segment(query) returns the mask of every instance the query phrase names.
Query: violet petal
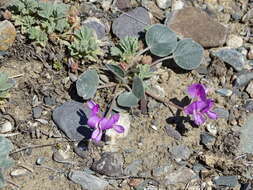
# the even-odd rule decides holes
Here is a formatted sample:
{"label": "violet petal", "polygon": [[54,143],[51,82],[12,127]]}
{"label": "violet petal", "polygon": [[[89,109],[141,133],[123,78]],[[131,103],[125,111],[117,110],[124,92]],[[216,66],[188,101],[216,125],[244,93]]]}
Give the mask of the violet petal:
{"label": "violet petal", "polygon": [[101,119],[101,118],[96,115],[91,116],[88,120],[87,123],[90,127],[96,128],[98,125]]}
{"label": "violet petal", "polygon": [[216,113],[212,111],[208,111],[207,113],[206,111],[206,115],[211,119],[215,119],[215,121],[218,117]]}
{"label": "violet petal", "polygon": [[194,113],[193,115],[195,124],[198,125],[202,125],[205,121],[206,120],[203,114],[199,113]]}
{"label": "violet petal", "polygon": [[113,129],[117,132],[119,133],[123,133],[125,129],[124,128],[123,126],[119,125],[113,125]]}
{"label": "violet petal", "polygon": [[98,128],[96,128],[93,132],[91,138],[97,142],[99,142],[101,140],[102,136],[102,130],[101,130]]}
{"label": "violet petal", "polygon": [[204,85],[200,84],[193,84],[187,88],[189,89],[187,90],[189,95],[193,98],[197,98],[199,100],[203,100],[203,102],[206,98],[206,87],[205,89]]}

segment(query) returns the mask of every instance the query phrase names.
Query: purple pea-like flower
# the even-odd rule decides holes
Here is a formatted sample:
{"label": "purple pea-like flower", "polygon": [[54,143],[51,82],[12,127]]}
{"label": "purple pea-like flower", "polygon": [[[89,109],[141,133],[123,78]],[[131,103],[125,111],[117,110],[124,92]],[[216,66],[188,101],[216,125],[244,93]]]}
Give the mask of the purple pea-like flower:
{"label": "purple pea-like flower", "polygon": [[124,127],[120,125],[117,125],[120,115],[119,114],[115,114],[110,117],[110,119],[103,117],[98,116],[99,108],[100,110],[99,105],[92,101],[88,101],[87,104],[91,111],[87,124],[91,127],[95,129],[92,134],[91,139],[96,140],[94,141],[98,142],[101,140],[103,132],[103,130],[105,130],[113,128],[116,132],[121,133],[125,132],[124,131]]}
{"label": "purple pea-like flower", "polygon": [[196,125],[200,125],[204,123],[205,122],[207,117],[208,117],[211,119],[217,119],[217,114],[210,109],[212,109],[214,105],[214,101],[211,99],[207,99],[206,96],[207,89],[202,85],[200,84],[194,84],[188,87],[188,93],[192,98],[196,98],[198,100],[193,102],[184,108],[184,111],[186,114],[193,115],[194,121]]}

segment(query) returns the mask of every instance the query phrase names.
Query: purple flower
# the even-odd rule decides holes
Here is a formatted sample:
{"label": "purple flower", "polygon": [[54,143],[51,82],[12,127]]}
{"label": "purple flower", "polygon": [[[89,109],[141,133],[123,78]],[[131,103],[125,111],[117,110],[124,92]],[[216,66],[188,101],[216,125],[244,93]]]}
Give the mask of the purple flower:
{"label": "purple flower", "polygon": [[190,97],[194,99],[195,97],[198,100],[202,100],[202,101],[206,100],[206,96],[207,90],[204,85],[196,83],[197,84],[192,84],[192,85],[188,87],[187,91]]}
{"label": "purple flower", "polygon": [[204,123],[208,117],[211,119],[217,119],[217,114],[211,110],[214,105],[214,101],[211,99],[207,99],[206,97],[207,89],[201,84],[194,84],[188,87],[188,93],[192,98],[196,98],[197,100],[193,102],[184,108],[184,111],[186,114],[193,115],[194,121],[196,125],[200,125]]}
{"label": "purple flower", "polygon": [[124,127],[116,124],[118,121],[120,116],[119,114],[115,114],[110,117],[110,119],[103,117],[98,116],[99,108],[100,110],[99,105],[92,101],[88,101],[87,104],[91,111],[87,124],[91,127],[95,129],[92,134],[91,138],[97,142],[101,141],[103,130],[105,130],[113,128],[116,132],[121,133],[125,132],[124,131]]}

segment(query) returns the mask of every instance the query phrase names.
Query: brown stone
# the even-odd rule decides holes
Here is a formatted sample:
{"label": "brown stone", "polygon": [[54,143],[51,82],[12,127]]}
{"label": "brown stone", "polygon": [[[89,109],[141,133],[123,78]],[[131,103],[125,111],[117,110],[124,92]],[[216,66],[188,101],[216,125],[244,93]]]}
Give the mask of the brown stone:
{"label": "brown stone", "polygon": [[16,37],[16,32],[15,28],[12,23],[6,20],[1,22],[0,23],[0,51],[6,51],[13,43]]}
{"label": "brown stone", "polygon": [[168,21],[167,26],[177,33],[179,35],[185,38],[191,38],[195,41],[199,43],[204,47],[216,47],[221,46],[225,43],[227,36],[228,31],[226,27],[219,23],[214,20],[210,17],[204,12],[197,8],[192,7],[188,7],[174,12],[170,20]]}

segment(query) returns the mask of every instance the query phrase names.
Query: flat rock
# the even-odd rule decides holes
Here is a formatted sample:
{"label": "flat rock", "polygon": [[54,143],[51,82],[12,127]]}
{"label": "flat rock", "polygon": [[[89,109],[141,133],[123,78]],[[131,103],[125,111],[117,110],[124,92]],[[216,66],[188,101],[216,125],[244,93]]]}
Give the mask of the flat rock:
{"label": "flat rock", "polygon": [[227,34],[228,32],[226,27],[219,23],[214,20],[210,17],[204,12],[197,8],[191,7],[186,7],[186,8],[175,11],[170,18],[167,23],[167,26],[181,36],[185,38],[191,38],[195,41],[202,45],[204,47],[216,47],[221,46],[226,42]]}
{"label": "flat rock", "polygon": [[83,103],[81,103],[73,101],[69,101],[56,108],[53,112],[53,120],[58,127],[60,129],[64,132],[66,136],[70,138],[72,140],[82,140],[83,138],[90,139],[92,130],[86,125],[87,123],[87,115],[89,114],[89,110],[85,107]]}
{"label": "flat rock", "polygon": [[215,51],[213,51],[211,53],[212,55],[219,58],[222,61],[228,64],[233,67],[236,71],[240,71],[247,68],[247,65],[245,56],[241,53],[237,51],[234,49],[223,48]]}
{"label": "flat rock", "polygon": [[186,183],[193,179],[197,177],[197,175],[193,172],[194,171],[190,169],[185,167],[181,167],[183,168],[180,168],[174,172],[171,173],[165,177],[165,185],[171,185],[181,183]]}
{"label": "flat rock", "polygon": [[247,121],[245,125],[241,128],[240,139],[239,152],[243,154],[244,153],[249,153],[253,154],[253,140],[252,142],[253,136],[253,124],[252,126],[253,120],[253,114],[250,114],[247,119]]}
{"label": "flat rock", "polygon": [[142,160],[135,160],[127,166],[124,170],[124,174],[126,175],[133,176],[137,176],[138,172],[140,172],[142,169]]}
{"label": "flat rock", "polygon": [[169,149],[169,151],[177,162],[179,162],[183,160],[187,160],[190,156],[192,152],[187,146],[183,145],[176,145]]}
{"label": "flat rock", "polygon": [[112,176],[121,176],[123,172],[123,159],[121,155],[121,154],[116,153],[112,153],[106,152],[108,153],[103,153],[100,160],[96,161],[93,163],[91,168],[98,173],[103,175]]}
{"label": "flat rock", "polygon": [[238,183],[238,181],[237,176],[218,176],[213,179],[215,180],[213,180],[216,185],[229,187],[233,187],[237,185]]}
{"label": "flat rock", "polygon": [[1,22],[0,23],[0,51],[5,51],[9,49],[9,48],[13,43],[16,37],[16,30],[12,23],[6,20]]}
{"label": "flat rock", "polygon": [[83,189],[92,190],[104,190],[108,188],[109,183],[103,179],[97,177],[86,172],[82,171],[71,171],[68,176],[70,180],[71,180],[76,183],[81,185]]}
{"label": "flat rock", "polygon": [[135,37],[139,37],[141,33],[143,33],[146,26],[150,25],[151,23],[151,21],[149,13],[145,8],[141,7],[138,7],[134,9],[125,13],[121,14],[118,18],[113,21],[112,28],[113,33],[119,38],[121,39],[126,37],[127,36]]}

